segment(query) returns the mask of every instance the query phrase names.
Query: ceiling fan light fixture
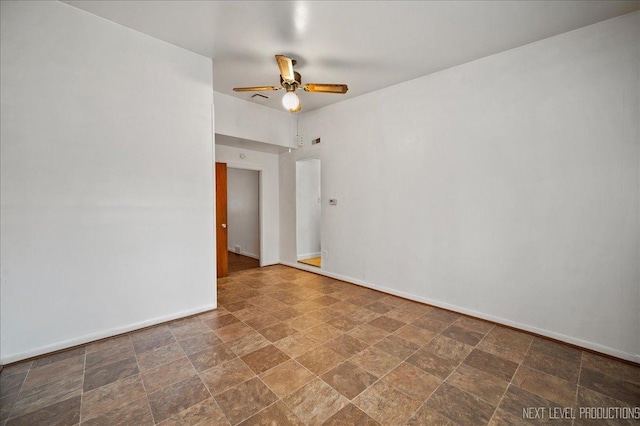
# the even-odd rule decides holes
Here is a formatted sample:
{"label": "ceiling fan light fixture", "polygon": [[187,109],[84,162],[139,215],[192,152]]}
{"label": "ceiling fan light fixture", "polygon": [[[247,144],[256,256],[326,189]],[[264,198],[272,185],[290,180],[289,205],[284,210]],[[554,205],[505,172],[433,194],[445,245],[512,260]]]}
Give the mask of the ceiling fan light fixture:
{"label": "ceiling fan light fixture", "polygon": [[300,103],[300,101],[297,95],[293,91],[289,91],[283,96],[282,101],[283,106],[288,110],[295,110],[299,107]]}

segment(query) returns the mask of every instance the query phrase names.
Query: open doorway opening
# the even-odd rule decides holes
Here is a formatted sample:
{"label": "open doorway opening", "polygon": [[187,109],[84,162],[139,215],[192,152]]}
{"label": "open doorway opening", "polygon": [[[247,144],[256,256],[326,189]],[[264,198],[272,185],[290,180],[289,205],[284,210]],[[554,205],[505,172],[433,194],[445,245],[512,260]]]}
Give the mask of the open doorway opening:
{"label": "open doorway opening", "polygon": [[228,167],[227,172],[227,206],[228,216],[227,220],[228,248],[228,271],[232,273],[260,267],[261,246],[260,241],[260,171],[240,169]]}
{"label": "open doorway opening", "polygon": [[309,158],[296,161],[296,215],[297,237],[297,258],[298,262],[312,266],[321,267],[321,164],[320,159],[314,158]]}

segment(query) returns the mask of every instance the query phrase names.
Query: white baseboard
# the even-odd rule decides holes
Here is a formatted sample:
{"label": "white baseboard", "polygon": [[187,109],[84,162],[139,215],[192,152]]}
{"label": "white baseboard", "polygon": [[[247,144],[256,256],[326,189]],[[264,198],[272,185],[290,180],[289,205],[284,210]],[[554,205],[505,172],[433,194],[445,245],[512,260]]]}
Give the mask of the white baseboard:
{"label": "white baseboard", "polygon": [[2,357],[0,363],[3,365],[54,352],[89,343],[95,341],[159,324],[181,318],[212,310],[217,308],[217,304],[203,306],[195,309],[180,312],[124,326],[89,334],[79,337],[43,346],[27,351],[7,355]]}
{"label": "white baseboard", "polygon": [[584,340],[552,331],[525,324],[477,311],[400,291],[386,287],[372,284],[353,278],[344,276],[304,265],[304,264],[285,262],[280,262],[281,264],[336,279],[407,299],[438,307],[492,322],[526,331],[591,350],[640,364],[640,354],[635,354],[626,352],[613,348]]}
{"label": "white baseboard", "polygon": [[236,253],[235,250],[236,249],[228,248],[228,251],[233,253],[248,257],[258,260],[260,260],[260,258],[258,255],[251,253],[249,253],[242,251],[240,253]]}
{"label": "white baseboard", "polygon": [[321,257],[321,253],[319,252],[315,252],[317,253],[311,253],[299,255],[297,255],[297,260],[302,260],[312,258]]}

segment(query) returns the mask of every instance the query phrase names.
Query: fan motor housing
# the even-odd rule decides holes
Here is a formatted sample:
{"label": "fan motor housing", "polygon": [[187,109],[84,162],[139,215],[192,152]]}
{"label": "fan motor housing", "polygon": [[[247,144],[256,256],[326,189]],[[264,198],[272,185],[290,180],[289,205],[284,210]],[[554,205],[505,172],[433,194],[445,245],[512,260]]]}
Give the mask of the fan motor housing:
{"label": "fan motor housing", "polygon": [[289,91],[293,91],[299,87],[301,86],[301,76],[299,72],[294,71],[294,81],[290,83],[284,81],[281,75],[280,78],[280,82],[282,86],[283,87]]}

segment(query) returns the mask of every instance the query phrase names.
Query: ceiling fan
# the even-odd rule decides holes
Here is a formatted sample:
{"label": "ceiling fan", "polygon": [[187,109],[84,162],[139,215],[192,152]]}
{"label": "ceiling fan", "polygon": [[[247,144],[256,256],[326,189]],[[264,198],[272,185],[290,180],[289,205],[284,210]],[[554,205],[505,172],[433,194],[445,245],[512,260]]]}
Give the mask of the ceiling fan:
{"label": "ceiling fan", "polygon": [[307,92],[345,94],[348,90],[347,84],[327,84],[311,83],[302,85],[300,73],[292,70],[296,63],[295,60],[283,55],[275,55],[276,60],[280,71],[280,83],[282,87],[272,86],[262,86],[234,88],[233,90],[237,92],[247,92],[252,91],[256,92],[267,91],[275,91],[283,88],[287,91],[282,100],[283,106],[291,112],[298,112],[301,108],[300,100],[294,91],[301,87]]}

